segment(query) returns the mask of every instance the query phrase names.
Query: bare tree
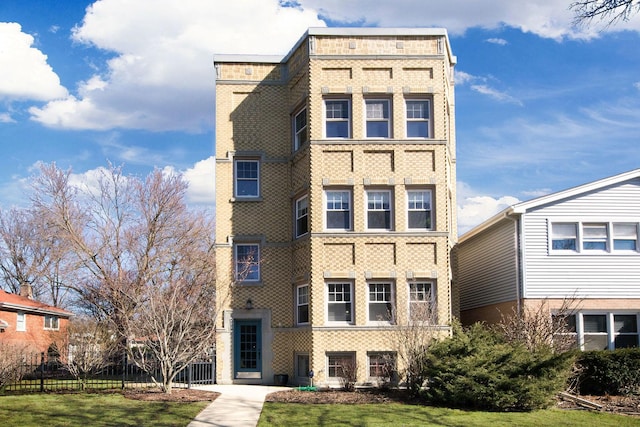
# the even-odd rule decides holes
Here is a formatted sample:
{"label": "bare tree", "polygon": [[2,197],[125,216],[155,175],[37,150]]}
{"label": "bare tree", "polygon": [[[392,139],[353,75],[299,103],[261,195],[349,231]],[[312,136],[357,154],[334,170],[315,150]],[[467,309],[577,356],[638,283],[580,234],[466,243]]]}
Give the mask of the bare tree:
{"label": "bare tree", "polygon": [[570,319],[574,318],[581,300],[572,297],[564,299],[560,307],[552,310],[547,300],[544,300],[538,305],[521,308],[519,311],[514,308],[510,314],[501,313],[501,320],[495,327],[509,342],[519,342],[525,345],[531,352],[547,347],[555,352],[563,352],[577,347],[575,331],[575,323],[571,324]]}
{"label": "bare tree", "polygon": [[426,352],[433,341],[439,334],[437,307],[434,301],[426,299],[419,301],[411,301],[407,325],[397,324],[392,335],[393,345],[396,350],[401,373],[405,380],[408,390],[414,395],[418,393],[427,379],[425,375]]}
{"label": "bare tree", "polygon": [[90,376],[97,373],[112,362],[112,358],[116,353],[116,342],[113,335],[104,322],[99,322],[92,318],[84,317],[73,318],[67,329],[67,333],[61,336],[56,345],[60,352],[60,360],[73,376],[80,381],[81,387],[83,390]]}
{"label": "bare tree", "polygon": [[[217,310],[213,237],[214,225],[212,218],[203,211],[190,211],[185,203],[186,183],[180,175],[165,175],[157,169],[144,180],[123,175],[121,168],[113,167],[101,170],[94,185],[71,185],[71,171],[62,171],[54,165],[44,165],[35,181],[34,208],[47,224],[47,231],[67,247],[72,254],[76,270],[74,287],[92,313],[110,323],[133,362],[148,370],[150,365],[146,362],[150,352],[161,365],[161,378],[155,379],[164,391],[170,394],[173,381],[178,372],[214,343]],[[125,344],[133,340],[144,343],[144,358],[136,346]]]}
{"label": "bare tree", "polygon": [[633,15],[640,10],[640,1],[636,0],[578,0],[571,3],[570,7],[575,13],[574,24],[588,24],[595,20],[604,21],[607,25],[611,25],[619,21],[627,21]]}
{"label": "bare tree", "polygon": [[19,380],[23,373],[22,366],[24,357],[28,350],[27,346],[19,346],[10,344],[5,341],[0,341],[0,391],[8,385]]}

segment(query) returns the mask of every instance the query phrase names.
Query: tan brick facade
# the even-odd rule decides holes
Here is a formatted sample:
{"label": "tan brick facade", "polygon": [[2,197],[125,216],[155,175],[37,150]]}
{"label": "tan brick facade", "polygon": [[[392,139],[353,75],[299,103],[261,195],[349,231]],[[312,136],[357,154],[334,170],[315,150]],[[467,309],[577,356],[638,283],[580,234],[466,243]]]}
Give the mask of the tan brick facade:
{"label": "tan brick facade", "polygon": [[[310,29],[285,59],[216,56],[216,234],[219,275],[219,302],[224,310],[218,325],[218,382],[272,383],[274,374],[287,374],[292,384],[306,380],[296,375],[297,360],[308,357],[316,384],[337,385],[337,379],[328,376],[328,355],[341,353],[353,355],[358,366],[358,383],[369,383],[368,358],[372,353],[394,352],[393,335],[398,326],[407,323],[410,303],[409,282],[431,284],[438,309],[438,322],[445,334],[457,304],[452,300],[450,251],[456,240],[454,89],[452,71],[456,59],[451,54],[446,31],[439,29]],[[236,284],[228,291],[234,277],[234,247],[247,243],[260,246],[260,280]],[[326,190],[346,191],[350,196],[349,229],[343,232],[326,228]],[[325,103],[327,99],[349,101],[349,136],[343,139],[325,138]],[[421,232],[408,228],[408,190],[430,191],[432,227]],[[391,227],[385,231],[367,229],[367,191],[389,192]],[[382,100],[389,105],[389,138],[367,138],[365,100]],[[406,100],[428,101],[430,130],[427,138],[407,138]],[[390,288],[394,322],[370,321],[369,284],[382,283]],[[330,322],[328,286],[332,283],[349,285],[351,322]],[[240,178],[234,171],[237,161],[258,163],[257,191],[252,197],[234,196],[234,187]],[[295,201],[306,195],[308,203],[308,232],[296,238]],[[298,285],[308,285],[309,323],[298,324],[296,318]],[[294,116],[306,108],[306,141],[294,151]],[[259,362],[253,369],[243,358],[258,354]],[[246,343],[250,350],[240,355]],[[256,332],[258,343],[250,341]]]}

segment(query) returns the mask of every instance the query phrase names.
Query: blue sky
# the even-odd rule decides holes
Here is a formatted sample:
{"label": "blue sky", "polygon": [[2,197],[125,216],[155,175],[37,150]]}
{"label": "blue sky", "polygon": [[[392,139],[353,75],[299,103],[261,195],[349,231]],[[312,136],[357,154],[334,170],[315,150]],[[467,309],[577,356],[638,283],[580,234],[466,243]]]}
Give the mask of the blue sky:
{"label": "blue sky", "polygon": [[156,168],[183,172],[190,183],[189,199],[192,204],[214,206],[214,83],[213,55],[232,53],[285,54],[309,26],[447,27],[454,54],[458,57],[456,76],[458,206],[461,231],[466,230],[510,204],[634,169],[640,166],[640,15],[610,27],[596,23],[588,27],[572,27],[571,0],[494,1],[354,0],[235,0],[231,2],[204,0],[104,0],[98,1],[0,0],[0,208],[26,204],[29,180],[40,162],[56,162],[61,168],[71,167],[80,178],[93,176],[93,171],[109,162],[124,166],[125,172],[143,175]]}

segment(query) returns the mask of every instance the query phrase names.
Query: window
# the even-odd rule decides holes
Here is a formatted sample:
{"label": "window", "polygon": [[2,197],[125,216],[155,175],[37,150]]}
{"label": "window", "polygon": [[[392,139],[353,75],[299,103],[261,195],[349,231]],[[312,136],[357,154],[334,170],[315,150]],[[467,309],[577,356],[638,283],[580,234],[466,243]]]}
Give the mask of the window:
{"label": "window", "polygon": [[16,331],[26,331],[26,314],[23,312],[17,312],[16,329]]}
{"label": "window", "polygon": [[589,254],[616,253],[638,253],[638,223],[592,222],[560,222],[551,224],[551,250],[557,252],[565,251],[575,253]]}
{"label": "window", "polygon": [[409,284],[409,313],[411,321],[426,322],[436,321],[432,316],[435,316],[433,290],[433,284],[429,282],[414,282]]}
{"label": "window", "polygon": [[260,281],[260,267],[259,263],[260,257],[259,249],[260,249],[258,244],[235,244],[236,280],[243,282],[245,281],[252,282]]}
{"label": "window", "polygon": [[333,100],[325,100],[325,134],[326,138],[349,138],[350,134],[350,101],[346,100]]}
{"label": "window", "polygon": [[234,162],[235,188],[235,197],[259,197],[259,160],[237,160]]}
{"label": "window", "polygon": [[58,330],[59,328],[59,318],[58,316],[50,315],[45,315],[44,320],[44,329],[53,330]]}
{"label": "window", "polygon": [[584,250],[599,250],[603,251],[607,250],[607,224],[584,223],[582,227],[582,246]]}
{"label": "window", "polygon": [[578,341],[577,339],[576,314],[552,314],[552,326],[554,346],[561,351],[577,348]]}
{"label": "window", "polygon": [[365,100],[366,114],[366,137],[371,138],[390,138],[390,104],[389,100]]}
{"label": "window", "polygon": [[305,107],[304,109],[295,114],[293,119],[294,141],[294,150],[297,150],[308,141],[307,118],[307,111]]}
{"label": "window", "polygon": [[391,322],[393,313],[392,298],[392,285],[389,283],[369,283],[369,315],[368,320],[373,322],[380,321]]}
{"label": "window", "polygon": [[412,190],[407,192],[408,208],[408,229],[416,229],[427,230],[432,228],[431,207],[431,191],[427,190]]}
{"label": "window", "polygon": [[346,322],[351,323],[353,320],[353,303],[351,295],[351,283],[328,283],[328,316],[327,318],[329,322]]}
{"label": "window", "polygon": [[608,348],[607,323],[606,315],[584,315],[583,318],[584,342],[584,350],[603,350]]}
{"label": "window", "polygon": [[406,100],[406,132],[408,138],[430,138],[430,102],[427,100]]}
{"label": "window", "polygon": [[325,192],[326,204],[326,229],[350,230],[351,226],[351,211],[350,192],[342,190],[338,191],[331,190]]}
{"label": "window", "polygon": [[305,196],[295,201],[295,216],[296,220],[295,229],[295,236],[300,237],[308,232],[308,198],[309,197]]}
{"label": "window", "polygon": [[301,285],[296,287],[296,318],[297,324],[309,324],[309,289],[308,285]]}
{"label": "window", "polygon": [[577,247],[576,243],[577,239],[577,228],[575,223],[552,223],[552,250],[571,250],[575,251]]}
{"label": "window", "polygon": [[390,352],[377,352],[375,353],[369,353],[368,358],[368,367],[369,377],[386,378],[390,378],[394,375],[396,368],[396,355]]}
{"label": "window", "polygon": [[310,370],[309,358],[309,354],[296,354],[296,376],[300,378],[308,378]]}
{"label": "window", "polygon": [[619,348],[638,347],[639,343],[638,338],[638,330],[637,315],[632,315],[614,314],[614,328],[613,332],[614,336],[614,348]]}
{"label": "window", "polygon": [[391,230],[391,207],[390,203],[391,193],[390,191],[367,191],[367,229],[380,229]]}
{"label": "window", "polygon": [[638,248],[637,243],[637,224],[613,223],[613,250],[624,250],[637,251]]}
{"label": "window", "polygon": [[355,355],[352,353],[328,353],[327,356],[327,376],[330,378],[339,378],[343,377],[353,370],[355,366]]}

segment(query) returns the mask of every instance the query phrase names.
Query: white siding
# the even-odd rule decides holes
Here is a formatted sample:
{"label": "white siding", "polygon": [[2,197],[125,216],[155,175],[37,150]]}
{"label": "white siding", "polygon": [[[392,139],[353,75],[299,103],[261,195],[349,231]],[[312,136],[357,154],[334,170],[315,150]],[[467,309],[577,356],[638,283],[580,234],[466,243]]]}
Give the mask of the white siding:
{"label": "white siding", "polygon": [[491,304],[515,300],[517,295],[516,240],[516,223],[508,219],[504,219],[475,237],[460,243],[457,248],[458,276],[458,283],[460,287],[460,302],[461,310],[466,310]]}
{"label": "white siding", "polygon": [[549,253],[548,222],[553,221],[640,222],[640,179],[635,179],[613,186],[607,187],[548,205],[533,209],[522,216],[525,249],[523,253],[525,266],[523,289],[525,298],[560,298],[574,296],[581,298],[640,298],[640,253],[625,255],[612,253],[604,254],[578,254],[562,255]]}

